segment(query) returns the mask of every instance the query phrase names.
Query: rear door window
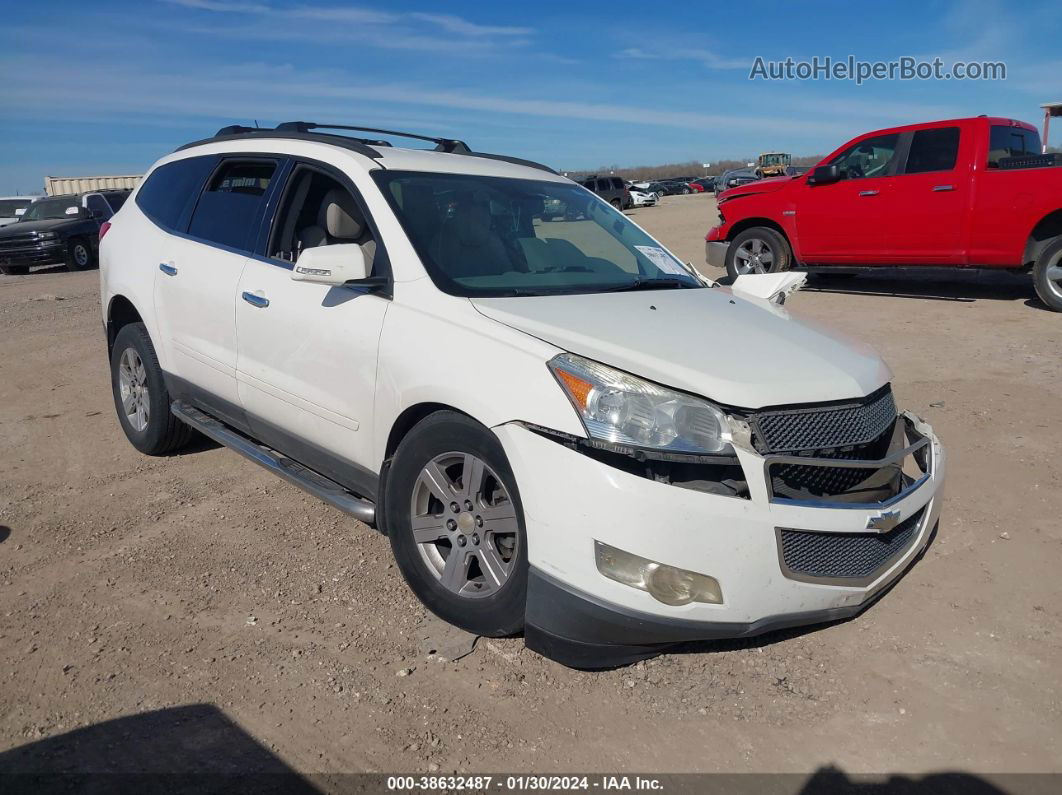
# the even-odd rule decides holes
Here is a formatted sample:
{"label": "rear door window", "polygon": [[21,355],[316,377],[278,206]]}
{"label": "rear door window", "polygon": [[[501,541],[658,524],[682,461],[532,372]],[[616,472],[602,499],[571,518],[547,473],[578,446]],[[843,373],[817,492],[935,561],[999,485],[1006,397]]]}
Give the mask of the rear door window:
{"label": "rear door window", "polygon": [[957,127],[918,129],[913,136],[904,173],[909,174],[952,170],[956,165],[961,130]]}
{"label": "rear door window", "polygon": [[618,178],[611,178],[611,185],[612,189],[617,190],[623,190],[623,185],[622,181]]}
{"label": "rear door window", "polygon": [[243,251],[249,251],[256,232],[260,212],[264,206],[266,194],[277,167],[276,161],[239,161],[224,161],[214,174],[200,197],[192,216],[188,233],[205,241]]}
{"label": "rear door window", "polygon": [[605,191],[611,190],[607,179],[598,179],[596,182],[596,187],[598,191],[607,192]]}
{"label": "rear door window", "polygon": [[165,164],[155,169],[147,178],[136,195],[136,204],[152,221],[167,230],[184,232],[181,222],[187,209],[199,194],[203,184],[213,169],[217,161],[216,156],[208,156],[184,159]]}

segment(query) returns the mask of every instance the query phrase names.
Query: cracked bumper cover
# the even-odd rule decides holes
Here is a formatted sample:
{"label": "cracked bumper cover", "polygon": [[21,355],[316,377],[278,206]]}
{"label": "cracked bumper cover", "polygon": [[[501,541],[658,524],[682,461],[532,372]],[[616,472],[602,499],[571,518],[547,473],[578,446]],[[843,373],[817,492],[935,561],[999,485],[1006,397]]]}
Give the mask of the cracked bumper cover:
{"label": "cracked bumper cover", "polygon": [[[569,666],[587,668],[611,667],[651,656],[667,645],[689,641],[749,637],[784,628],[844,619],[859,613],[887,591],[920,558],[933,535],[939,515],[945,464],[944,452],[928,425],[911,417],[930,441],[932,457],[929,476],[887,507],[904,519],[922,510],[913,542],[864,583],[804,582],[786,576],[780,564],[777,527],[841,533],[865,533],[879,506],[827,507],[772,500],[763,477],[764,458],[749,448],[737,448],[738,457],[749,480],[750,499],[722,496],[664,484],[615,469],[515,424],[496,427],[520,487],[527,529],[530,570],[526,611],[527,646]],[[715,577],[720,583],[725,603],[667,606],[643,591],[612,581],[597,572],[593,548],[596,540],[655,561]]]}

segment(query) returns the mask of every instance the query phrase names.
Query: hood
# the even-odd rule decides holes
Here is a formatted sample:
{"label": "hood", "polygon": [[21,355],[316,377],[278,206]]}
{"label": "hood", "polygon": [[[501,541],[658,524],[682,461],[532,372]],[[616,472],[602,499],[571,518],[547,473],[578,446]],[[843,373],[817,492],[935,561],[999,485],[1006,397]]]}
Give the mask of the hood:
{"label": "hood", "polygon": [[797,177],[782,176],[768,178],[727,189],[718,194],[717,199],[724,200],[746,195],[762,194],[774,192],[784,187]]}
{"label": "hood", "polygon": [[23,234],[31,232],[58,231],[67,227],[73,227],[86,224],[86,219],[78,218],[62,218],[60,219],[49,219],[34,221],[19,221],[0,229],[0,237],[7,235]]}
{"label": "hood", "polygon": [[890,371],[872,348],[846,339],[810,321],[796,318],[790,311],[758,300],[746,300],[727,288],[703,288],[561,296],[470,299],[481,314],[561,348],[670,387],[696,394],[726,405],[751,409],[784,404],[821,402],[866,396],[889,381]]}

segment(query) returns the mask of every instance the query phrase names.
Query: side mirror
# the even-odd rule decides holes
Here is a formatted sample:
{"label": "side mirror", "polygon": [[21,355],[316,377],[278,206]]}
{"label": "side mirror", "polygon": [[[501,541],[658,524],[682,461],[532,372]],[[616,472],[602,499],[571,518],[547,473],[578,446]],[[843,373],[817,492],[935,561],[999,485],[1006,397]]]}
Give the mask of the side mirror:
{"label": "side mirror", "polygon": [[809,179],[809,184],[820,185],[833,183],[842,180],[842,173],[839,165],[835,164],[831,165],[815,167]]}
{"label": "side mirror", "polygon": [[293,280],[310,282],[334,286],[341,286],[352,282],[367,285],[374,282],[368,279],[367,265],[362,247],[357,244],[336,244],[308,248],[302,251],[290,275]]}

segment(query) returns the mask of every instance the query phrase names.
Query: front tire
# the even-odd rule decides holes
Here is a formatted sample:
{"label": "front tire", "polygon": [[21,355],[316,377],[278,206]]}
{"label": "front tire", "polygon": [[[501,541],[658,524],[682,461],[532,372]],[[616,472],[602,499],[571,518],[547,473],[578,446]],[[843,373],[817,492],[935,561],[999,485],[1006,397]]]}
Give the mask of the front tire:
{"label": "front tire", "polygon": [[1059,238],[1043,250],[1037,260],[1033,270],[1034,283],[1037,294],[1044,304],[1054,311],[1062,312],[1062,238]]}
{"label": "front tire", "polygon": [[740,275],[770,273],[786,271],[792,267],[792,250],[784,237],[770,227],[753,227],[740,232],[731,242],[726,253],[725,264],[728,275],[733,279]]}
{"label": "front tire", "polygon": [[452,624],[479,635],[496,637],[514,634],[523,628],[528,574],[527,547],[523,513],[515,480],[499,440],[486,428],[458,412],[440,411],[423,420],[403,439],[396,452],[386,482],[386,525],[396,562],[410,588],[433,613]]}
{"label": "front tire", "polygon": [[144,324],[134,323],[122,327],[115,340],[111,356],[111,372],[112,392],[120,424],[129,441],[137,450],[148,455],[163,455],[177,450],[186,445],[192,434],[192,429],[178,420],[170,410],[171,401],[156,354]]}
{"label": "front tire", "polygon": [[65,264],[68,270],[73,271],[82,271],[87,270],[95,266],[95,257],[88,242],[82,238],[74,238],[69,241],[65,260]]}

